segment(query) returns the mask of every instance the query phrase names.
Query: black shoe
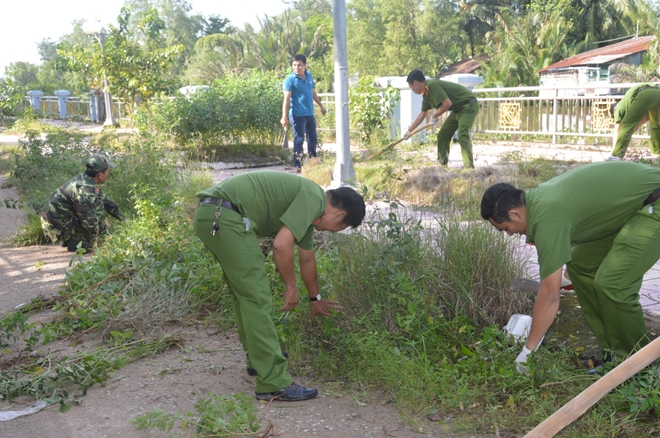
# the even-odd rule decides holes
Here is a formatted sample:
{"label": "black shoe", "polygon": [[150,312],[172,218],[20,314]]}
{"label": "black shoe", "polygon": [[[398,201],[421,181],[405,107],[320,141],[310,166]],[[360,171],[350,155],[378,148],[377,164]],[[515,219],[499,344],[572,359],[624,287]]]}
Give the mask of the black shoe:
{"label": "black shoe", "polygon": [[291,385],[279,391],[271,393],[256,393],[256,399],[267,401],[275,400],[292,402],[301,401],[313,398],[318,395],[318,391],[314,388],[306,388],[293,383]]}
{"label": "black shoe", "polygon": [[[258,375],[257,372],[254,368],[248,367],[247,368],[247,372],[249,376],[251,376],[255,377]],[[288,354],[284,351],[282,351],[282,356],[286,359],[288,359]]]}
{"label": "black shoe", "polygon": [[613,354],[609,352],[605,352],[604,355],[602,364],[586,371],[586,375],[603,375],[614,367],[614,363],[615,359]]}
{"label": "black shoe", "polygon": [[[92,245],[88,243],[83,241],[75,240],[72,239],[66,242],[68,252],[76,252],[80,249],[81,250],[83,254],[89,252],[90,248],[91,250]],[[80,245],[80,248],[78,248],[78,245]]]}

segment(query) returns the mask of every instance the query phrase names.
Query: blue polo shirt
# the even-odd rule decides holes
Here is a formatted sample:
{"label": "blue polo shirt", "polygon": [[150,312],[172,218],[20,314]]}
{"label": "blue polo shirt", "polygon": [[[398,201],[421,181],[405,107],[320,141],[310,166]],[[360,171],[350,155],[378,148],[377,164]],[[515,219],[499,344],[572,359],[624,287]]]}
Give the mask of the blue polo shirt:
{"label": "blue polo shirt", "polygon": [[291,103],[289,113],[297,117],[314,115],[313,98],[314,81],[312,75],[307,71],[305,71],[305,79],[301,78],[293,72],[284,80],[283,86],[283,90],[291,92]]}

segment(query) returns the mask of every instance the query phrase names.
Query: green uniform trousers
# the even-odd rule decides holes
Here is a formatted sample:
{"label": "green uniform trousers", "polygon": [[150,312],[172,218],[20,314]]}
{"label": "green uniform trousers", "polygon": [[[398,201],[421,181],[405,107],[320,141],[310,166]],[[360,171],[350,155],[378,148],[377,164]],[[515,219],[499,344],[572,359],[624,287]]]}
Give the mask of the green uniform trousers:
{"label": "green uniform trousers", "polygon": [[[272,297],[264,263],[264,259],[253,224],[250,220],[250,230],[246,232],[246,224],[239,213],[213,204],[202,204],[197,208],[194,219],[194,229],[196,234],[212,252],[221,265],[234,296],[234,307],[238,331],[241,343],[247,354],[248,364],[257,371],[256,392],[261,393],[278,391],[292,384],[292,379],[287,370],[288,361],[283,357],[276,329],[272,319]],[[211,233],[214,222],[218,222],[219,228],[214,237]],[[221,212],[220,218],[216,221],[215,211]]]}
{"label": "green uniform trousers", "polygon": [[612,156],[622,157],[624,156],[634,133],[635,128],[642,118],[648,113],[649,115],[649,131],[651,142],[651,152],[655,155],[660,155],[660,126],[658,123],[658,111],[660,108],[660,88],[649,88],[640,91],[630,104],[621,122],[619,132],[615,146],[612,152]]}
{"label": "green uniform trousers", "polygon": [[438,160],[442,165],[447,165],[450,148],[450,144],[454,134],[458,129],[458,139],[461,147],[463,164],[465,168],[474,168],[472,149],[472,144],[470,136],[470,131],[478,114],[479,106],[478,101],[464,106],[460,110],[452,112],[443,123],[437,135],[437,144]]}
{"label": "green uniform trousers", "polygon": [[607,351],[612,351],[620,358],[625,358],[634,350],[642,347],[648,343],[642,310],[639,300],[639,293],[644,275],[660,258],[660,199],[653,204],[643,207],[633,215],[617,234],[598,240],[577,245],[572,249],[572,261],[567,264],[568,271],[584,315],[602,348]]}

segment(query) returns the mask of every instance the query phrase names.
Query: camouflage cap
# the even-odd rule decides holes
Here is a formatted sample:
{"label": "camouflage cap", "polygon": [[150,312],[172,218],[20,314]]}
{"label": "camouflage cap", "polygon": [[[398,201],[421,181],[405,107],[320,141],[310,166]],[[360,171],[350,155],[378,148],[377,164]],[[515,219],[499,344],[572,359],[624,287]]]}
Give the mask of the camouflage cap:
{"label": "camouflage cap", "polygon": [[87,161],[86,166],[87,170],[96,172],[100,172],[104,171],[108,168],[114,168],[115,165],[109,162],[105,156],[98,154],[96,154],[89,157]]}

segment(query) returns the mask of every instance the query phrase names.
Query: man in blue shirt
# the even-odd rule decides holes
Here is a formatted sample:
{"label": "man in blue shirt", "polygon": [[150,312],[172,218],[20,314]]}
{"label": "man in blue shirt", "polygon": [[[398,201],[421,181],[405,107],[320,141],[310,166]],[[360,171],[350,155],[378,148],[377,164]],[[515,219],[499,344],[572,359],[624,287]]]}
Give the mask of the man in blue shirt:
{"label": "man in blue shirt", "polygon": [[303,144],[306,133],[309,157],[316,157],[317,136],[313,105],[315,101],[321,110],[322,115],[326,115],[326,110],[316,92],[312,75],[306,70],[307,66],[305,55],[298,54],[293,57],[292,65],[293,71],[284,81],[283,86],[284,99],[283,100],[281,124],[285,129],[290,120],[294,133],[294,163],[299,173],[301,166],[300,158],[303,154]]}

